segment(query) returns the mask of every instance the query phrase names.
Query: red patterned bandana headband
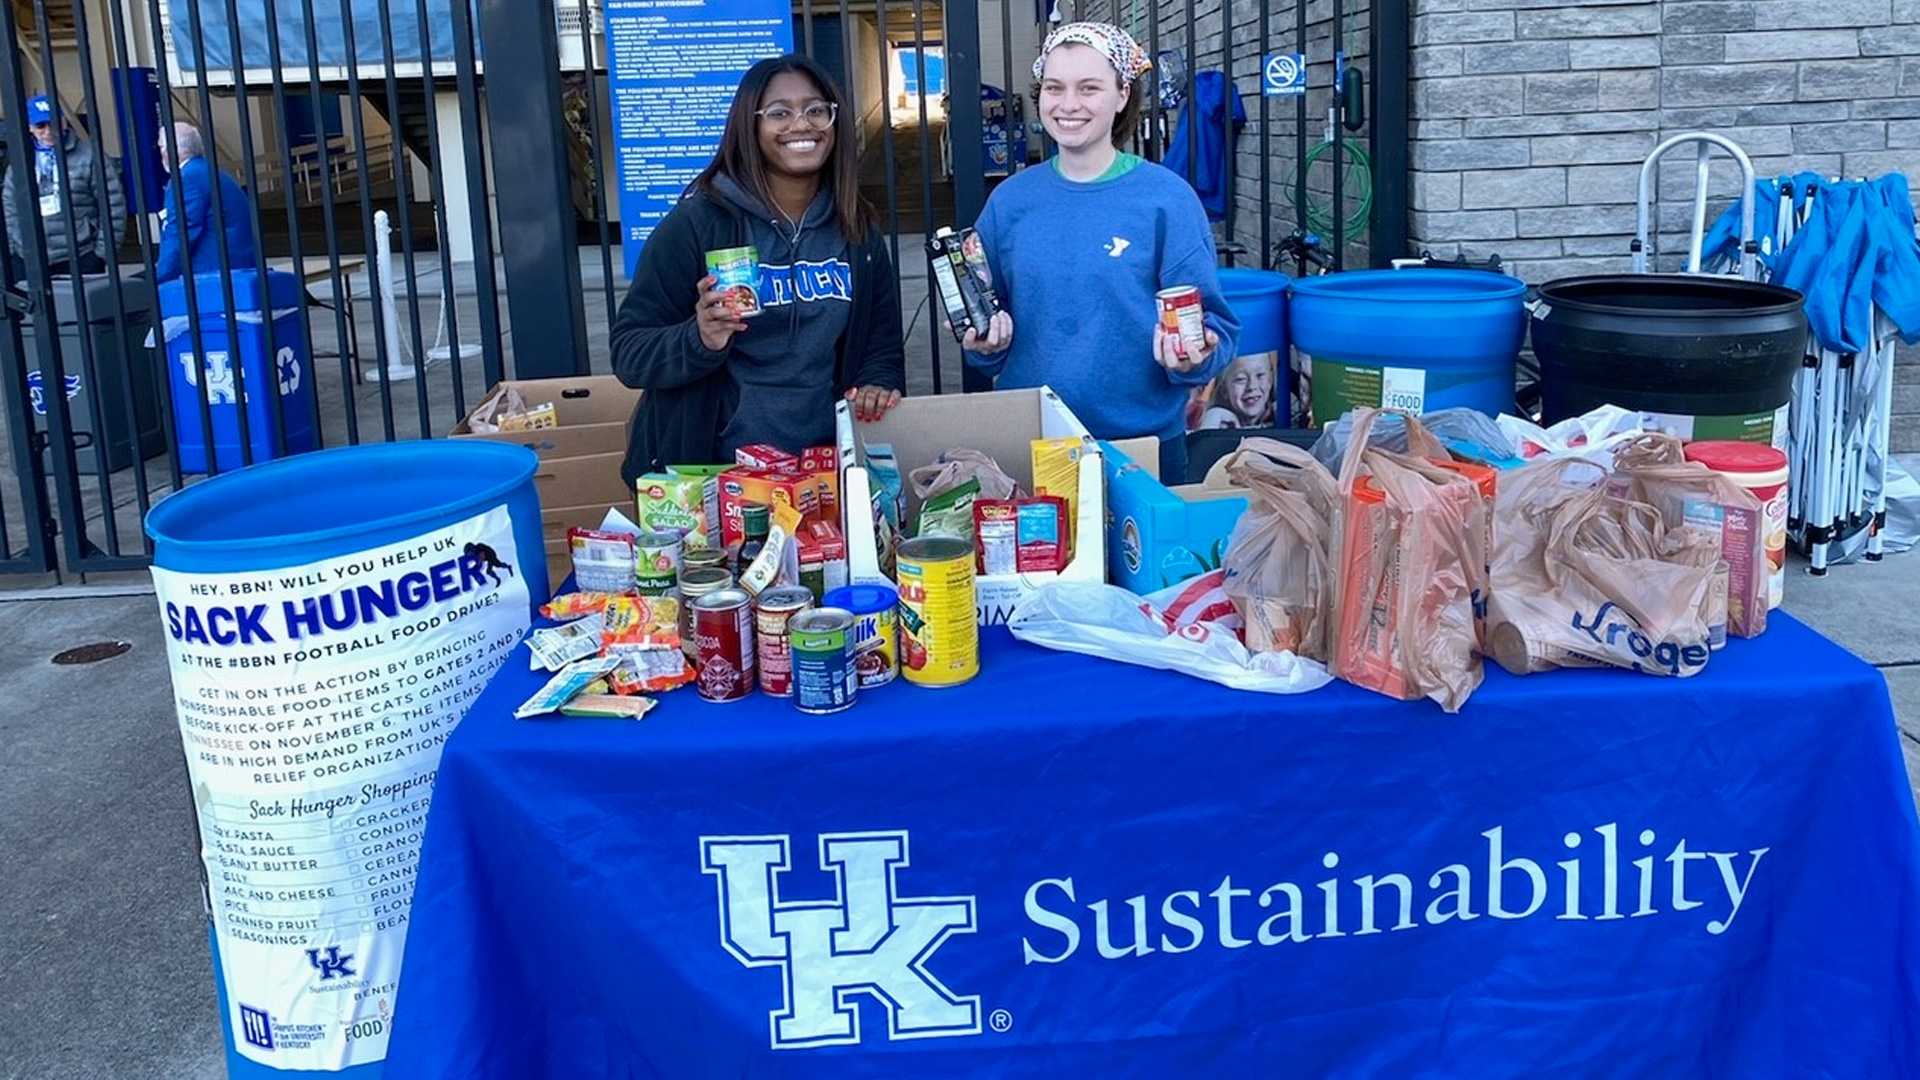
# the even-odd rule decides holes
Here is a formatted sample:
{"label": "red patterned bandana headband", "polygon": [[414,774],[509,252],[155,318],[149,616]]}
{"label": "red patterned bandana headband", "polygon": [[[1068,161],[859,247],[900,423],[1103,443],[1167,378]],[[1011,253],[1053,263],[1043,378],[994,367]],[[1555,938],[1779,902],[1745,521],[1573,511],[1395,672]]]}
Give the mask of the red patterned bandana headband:
{"label": "red patterned bandana headband", "polygon": [[1064,44],[1079,44],[1089,46],[1107,57],[1116,69],[1121,87],[1127,87],[1153,66],[1144,49],[1125,31],[1113,25],[1099,22],[1076,22],[1061,26],[1049,33],[1033,66],[1033,74],[1036,79],[1042,78],[1046,56],[1057,47]]}

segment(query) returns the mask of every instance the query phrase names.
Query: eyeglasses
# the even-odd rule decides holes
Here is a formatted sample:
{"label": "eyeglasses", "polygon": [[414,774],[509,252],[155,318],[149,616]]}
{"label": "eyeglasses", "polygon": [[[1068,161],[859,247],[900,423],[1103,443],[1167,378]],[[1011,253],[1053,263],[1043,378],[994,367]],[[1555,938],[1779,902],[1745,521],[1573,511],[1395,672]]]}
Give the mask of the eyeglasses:
{"label": "eyeglasses", "polygon": [[756,111],[755,115],[780,128],[790,129],[800,122],[810,127],[823,128],[831,125],[837,119],[838,103],[818,102],[797,111],[785,105],[777,105]]}

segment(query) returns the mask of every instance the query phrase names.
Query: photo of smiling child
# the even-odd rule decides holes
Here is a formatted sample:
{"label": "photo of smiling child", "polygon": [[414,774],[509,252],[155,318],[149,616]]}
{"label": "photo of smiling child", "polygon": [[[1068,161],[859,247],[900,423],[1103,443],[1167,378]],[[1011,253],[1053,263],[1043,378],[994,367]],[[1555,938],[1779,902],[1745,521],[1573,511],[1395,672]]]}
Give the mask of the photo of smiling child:
{"label": "photo of smiling child", "polygon": [[1277,354],[1272,351],[1238,357],[1213,381],[1195,429],[1269,427],[1275,425],[1276,409]]}

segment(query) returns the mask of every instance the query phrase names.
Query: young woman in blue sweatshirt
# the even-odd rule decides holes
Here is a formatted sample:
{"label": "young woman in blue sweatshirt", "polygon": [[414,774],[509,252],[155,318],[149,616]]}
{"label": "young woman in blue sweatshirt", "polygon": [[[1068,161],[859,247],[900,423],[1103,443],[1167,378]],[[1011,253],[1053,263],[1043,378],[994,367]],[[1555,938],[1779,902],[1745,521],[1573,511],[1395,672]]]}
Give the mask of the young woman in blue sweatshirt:
{"label": "young woman in blue sweatshirt", "polygon": [[[749,69],[737,90],[716,157],[649,237],[611,333],[612,368],[623,383],[645,391],[634,418],[623,474],[627,482],[668,465],[729,462],[742,445],[767,442],[790,452],[833,442],[833,402],[846,397],[862,418],[876,418],[897,403],[906,384],[898,283],[886,243],[856,184],[854,118],[832,76],[807,57],[791,55],[762,60]],[[750,320],[733,313],[706,267],[705,252],[748,245],[759,249],[761,313]]]}
{"label": "young woman in blue sweatshirt", "polygon": [[[1104,23],[1072,23],[1049,33],[1033,71],[1040,84],[1039,116],[1060,151],[1050,163],[1019,172],[995,189],[976,224],[1004,311],[995,317],[984,337],[966,335],[967,363],[995,375],[1000,389],[1051,385],[1097,438],[1160,437],[1160,476],[1170,484],[1185,480],[1184,410],[1192,390],[1216,376],[1234,357],[1239,325],[1220,294],[1212,232],[1196,193],[1174,173],[1118,149],[1132,137],[1142,105],[1136,81],[1150,66],[1144,52],[1123,30]],[[1177,286],[1198,286],[1204,310],[1206,348],[1190,356],[1159,325],[1157,291]]]}

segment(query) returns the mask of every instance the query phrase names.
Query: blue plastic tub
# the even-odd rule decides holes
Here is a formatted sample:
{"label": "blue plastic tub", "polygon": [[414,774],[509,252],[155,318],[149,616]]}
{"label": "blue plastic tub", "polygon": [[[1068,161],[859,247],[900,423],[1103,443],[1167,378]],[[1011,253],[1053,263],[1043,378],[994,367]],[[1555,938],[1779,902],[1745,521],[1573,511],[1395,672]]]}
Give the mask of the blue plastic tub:
{"label": "blue plastic tub", "polygon": [[1480,271],[1425,269],[1344,272],[1295,280],[1289,294],[1289,321],[1294,347],[1311,357],[1311,413],[1314,424],[1328,424],[1353,407],[1391,407],[1421,413],[1452,407],[1469,407],[1491,416],[1514,410],[1516,359],[1527,329],[1523,301],[1526,285],[1518,279]]}
{"label": "blue plastic tub", "polygon": [[215,976],[231,1078],[244,1080],[320,1077],[377,1080],[383,1067],[421,833],[441,747],[499,664],[522,657],[514,648],[549,592],[533,451],[501,442],[436,440],[329,449],[223,473],[165,499],[146,516],[178,717],[199,819],[213,918]]}

